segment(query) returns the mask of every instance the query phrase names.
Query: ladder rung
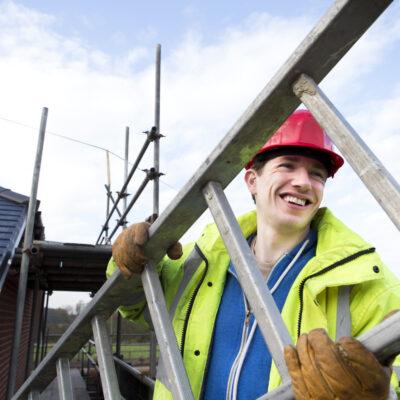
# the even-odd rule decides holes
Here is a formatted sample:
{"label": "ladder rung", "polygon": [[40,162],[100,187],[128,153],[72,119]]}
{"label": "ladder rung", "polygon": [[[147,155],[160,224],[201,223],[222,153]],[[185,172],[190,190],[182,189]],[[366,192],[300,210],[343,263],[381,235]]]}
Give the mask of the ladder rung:
{"label": "ladder rung", "polygon": [[[400,312],[397,313],[388,318],[378,325],[376,326],[366,333],[358,337],[358,339],[367,349],[373,353],[378,360],[383,363],[389,359],[395,354],[400,353]],[[294,398],[290,383],[286,383],[267,394],[257,399],[258,400],[293,400]]]}
{"label": "ladder rung", "polygon": [[153,263],[149,262],[142,273],[143,288],[145,292],[152,321],[157,336],[157,340],[160,345],[160,354],[165,367],[165,372],[169,381],[167,385],[172,392],[175,400],[188,400],[193,399],[193,395],[189,383],[185,368],[184,368],[181,355],[179,351],[175,335],[168,314],[162,289],[156,269]]}
{"label": "ladder rung", "polygon": [[105,319],[101,316],[97,315],[92,318],[92,327],[99,367],[103,392],[104,400],[119,400],[121,399],[115,366],[113,358],[112,349],[108,332]]}
{"label": "ladder rung", "polygon": [[57,360],[56,368],[57,372],[58,391],[59,391],[60,400],[70,400],[74,398],[71,378],[70,369],[69,359],[65,358],[61,358]]}
{"label": "ladder rung", "polygon": [[293,86],[295,93],[307,107],[321,126],[325,129],[331,139],[341,152],[368,189],[388,215],[395,225],[400,231],[400,188],[398,184],[367,145],[357,133],[343,117],[318,86],[309,76],[302,74]]}
{"label": "ladder rung", "polygon": [[291,381],[286,365],[283,354],[283,347],[292,343],[290,336],[274,300],[256,263],[255,259],[245,238],[239,226],[228,201],[221,186],[218,182],[209,182],[203,190],[207,203],[233,263],[242,288],[250,304],[270,352],[274,360],[280,374],[283,382]]}

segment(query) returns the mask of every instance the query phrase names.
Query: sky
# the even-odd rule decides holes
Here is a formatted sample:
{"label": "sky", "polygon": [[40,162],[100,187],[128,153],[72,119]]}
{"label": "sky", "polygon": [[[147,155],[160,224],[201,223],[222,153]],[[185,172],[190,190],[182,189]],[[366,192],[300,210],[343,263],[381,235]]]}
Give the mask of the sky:
{"label": "sky", "polygon": [[[29,196],[42,106],[49,107],[49,113],[38,195],[47,240],[94,244],[105,218],[106,200],[104,185],[107,181],[106,149],[110,151],[111,187],[114,193],[122,187],[123,179],[123,156],[126,125],[130,127],[130,162],[133,162],[145,139],[143,133],[154,125],[154,65],[156,44],[162,44],[161,93],[161,158],[160,210],[167,206],[330,5],[331,1],[315,0],[269,2],[252,0],[246,2],[210,1],[115,1],[0,1],[0,185]],[[391,6],[321,83],[321,88],[380,159],[397,181],[400,176],[399,150],[400,146],[400,88],[397,73],[400,69],[400,7],[398,1]],[[400,234],[347,164],[326,186],[324,203],[339,217],[376,247],[385,262],[400,278],[400,268],[397,250]],[[243,185],[243,174],[239,174],[226,191],[235,213],[240,214],[254,207]],[[152,189],[148,187],[127,218],[130,222],[142,220],[151,213]],[[88,294],[54,293],[49,306],[73,305],[80,300],[89,301]],[[182,239],[194,240],[211,217],[207,212]],[[145,175],[139,170],[127,190],[133,194]],[[152,167],[152,155],[150,151],[139,166],[143,169]],[[56,136],[62,135],[89,145]]]}

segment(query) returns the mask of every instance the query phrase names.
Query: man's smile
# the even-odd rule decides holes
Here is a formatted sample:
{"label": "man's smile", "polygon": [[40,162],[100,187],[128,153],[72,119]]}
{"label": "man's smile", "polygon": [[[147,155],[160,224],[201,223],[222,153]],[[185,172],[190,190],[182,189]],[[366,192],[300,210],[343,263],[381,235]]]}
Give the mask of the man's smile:
{"label": "man's smile", "polygon": [[283,200],[289,204],[291,204],[299,206],[304,207],[312,203],[312,201],[311,200],[307,198],[301,197],[291,194],[283,194],[279,196],[283,199]]}

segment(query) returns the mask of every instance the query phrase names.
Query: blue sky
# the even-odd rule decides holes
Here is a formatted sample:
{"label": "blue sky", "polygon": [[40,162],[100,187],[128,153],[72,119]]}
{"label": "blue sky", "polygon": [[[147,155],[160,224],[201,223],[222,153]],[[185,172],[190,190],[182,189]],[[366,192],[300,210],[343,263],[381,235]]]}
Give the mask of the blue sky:
{"label": "blue sky", "polygon": [[155,41],[161,41],[168,51],[178,45],[180,40],[191,30],[198,30],[202,33],[205,43],[210,43],[227,27],[239,25],[249,16],[255,13],[265,12],[275,16],[292,17],[308,12],[313,16],[321,14],[326,8],[329,2],[325,0],[306,0],[301,2],[291,1],[283,2],[254,0],[244,2],[240,1],[233,2],[224,0],[220,1],[131,1],[127,0],[114,2],[108,1],[48,1],[24,1],[18,2],[28,7],[55,16],[57,20],[56,31],[63,35],[76,36],[83,39],[88,46],[94,46],[108,53],[115,53],[127,51],[132,47],[154,45]]}
{"label": "blue sky", "polygon": [[[92,243],[96,240],[105,212],[106,157],[104,151],[63,139],[50,133],[64,135],[105,148],[117,154],[123,155],[125,126],[131,126],[130,160],[134,159],[144,140],[142,132],[152,126],[154,110],[154,59],[156,43],[162,43],[161,132],[166,135],[161,144],[161,206],[165,208],[313,26],[331,3],[325,0],[286,1],[208,2],[68,1],[0,1],[0,160],[0,185],[24,194],[29,194],[40,112],[43,106],[49,107],[48,134],[46,138],[39,192],[47,240]],[[400,86],[398,80],[400,65],[400,5],[396,1],[320,85],[324,91],[398,180],[400,176],[398,150],[400,146]],[[339,217],[377,247],[384,260],[400,276],[397,249],[400,235],[347,165],[327,186],[325,202]],[[252,208],[251,200],[244,189],[241,174],[226,190],[235,212],[239,214]],[[151,213],[151,190],[147,190],[129,217],[130,222],[143,219]],[[123,164],[117,157],[111,156],[112,191],[118,191],[122,184]],[[193,240],[210,217],[206,213],[183,240]],[[54,306],[70,303],[71,296],[52,295]],[[139,173],[128,189],[133,193],[143,178]],[[139,166],[148,169],[152,158],[150,153]]]}

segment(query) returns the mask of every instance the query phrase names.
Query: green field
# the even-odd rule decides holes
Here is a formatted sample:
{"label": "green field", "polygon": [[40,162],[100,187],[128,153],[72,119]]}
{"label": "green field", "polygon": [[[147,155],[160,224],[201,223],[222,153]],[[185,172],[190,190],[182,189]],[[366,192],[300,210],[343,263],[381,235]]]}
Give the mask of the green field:
{"label": "green field", "polygon": [[[132,343],[128,344],[121,344],[121,353],[125,361],[130,362],[134,365],[144,365],[148,364],[149,356],[149,343]],[[96,360],[96,350],[94,345],[90,345],[90,353],[92,357]],[[82,360],[80,352],[71,361],[71,363],[75,363]],[[55,343],[49,343],[47,347],[47,353],[50,352]],[[117,345],[113,344],[113,353],[117,352],[116,351],[116,346]],[[85,348],[88,352],[89,346],[86,344]],[[158,356],[160,351],[157,351]]]}

